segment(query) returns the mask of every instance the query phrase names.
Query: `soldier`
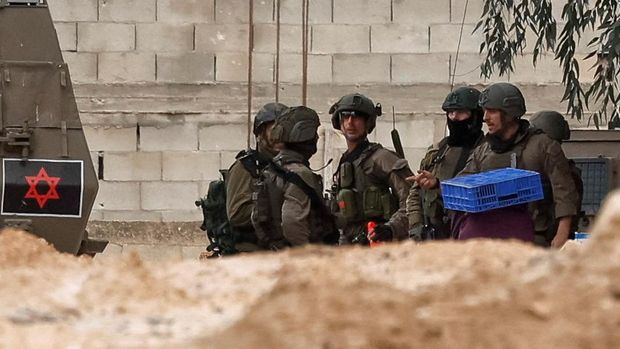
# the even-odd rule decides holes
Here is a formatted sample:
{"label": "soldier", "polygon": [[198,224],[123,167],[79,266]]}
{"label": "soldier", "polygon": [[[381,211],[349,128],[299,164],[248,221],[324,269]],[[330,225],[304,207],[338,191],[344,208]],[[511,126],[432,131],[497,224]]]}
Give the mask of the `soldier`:
{"label": "soldier", "polygon": [[[570,129],[568,124],[562,115],[556,111],[541,111],[534,114],[530,119],[531,126],[539,129],[546,133],[549,137],[561,144],[563,140],[570,140]],[[555,216],[552,200],[545,199],[541,205],[546,207],[545,214],[539,214],[534,218],[536,229],[535,244],[545,247],[549,247],[555,236],[557,225],[554,218]],[[574,216],[571,223],[570,236],[572,239],[575,233],[578,229],[579,218],[582,214],[581,209],[581,205],[583,197],[583,182],[581,176],[581,171],[572,159],[569,159],[570,174],[575,183],[578,195],[578,215]],[[543,219],[551,219],[554,224],[541,224]],[[545,226],[550,229],[544,231],[539,231],[538,229]]]}
{"label": "soldier", "polygon": [[322,196],[323,188],[321,176],[313,173],[309,166],[309,160],[317,151],[319,118],[315,111],[307,107],[299,106],[290,109],[277,118],[271,134],[273,141],[284,145],[280,151],[263,173],[262,180],[258,183],[254,194],[255,202],[252,219],[260,243],[263,247],[276,250],[290,246],[297,246],[309,243],[337,243],[338,235],[333,219],[323,202]]}
{"label": "soldier", "polygon": [[368,142],[367,136],[375,128],[377,116],[381,115],[381,104],[375,105],[370,99],[363,95],[356,93],[344,96],[330,108],[332,127],[343,132],[347,145],[347,150],[341,157],[338,169],[334,175],[334,185],[331,191],[339,203],[332,208],[336,214],[339,226],[342,230],[341,244],[355,242],[366,243],[367,229],[369,221],[378,224],[369,238],[373,241],[388,241],[405,239],[408,235],[408,225],[406,213],[406,199],[411,186],[405,179],[412,175],[406,160],[401,158],[395,153],[384,148],[380,144]]}
{"label": "soldier", "polygon": [[[577,194],[573,180],[565,175],[569,172],[568,162],[559,144],[551,139],[539,130],[531,128],[527,120],[520,119],[526,112],[525,101],[521,92],[516,86],[508,83],[494,83],[482,92],[479,103],[484,110],[484,119],[489,131],[485,138],[486,142],[475,149],[464,168],[459,175],[476,173],[506,167],[512,167],[536,171],[541,174],[543,186],[553,190],[545,190],[546,195],[554,201],[555,216],[559,219],[557,231],[551,245],[557,248],[561,247],[568,239],[572,217],[577,213]],[[460,239],[479,237],[515,238],[527,241],[534,241],[534,225],[533,220],[537,212],[545,212],[539,201],[525,207],[515,206],[488,211],[483,214],[459,214],[452,223],[453,231],[457,231]],[[437,178],[427,176],[420,183],[423,188],[435,188],[438,184]],[[541,227],[540,231],[544,231],[549,227]],[[547,225],[552,220],[546,220]]]}
{"label": "soldier", "polygon": [[239,251],[244,252],[258,250],[257,241],[251,221],[251,214],[253,207],[252,197],[254,182],[265,167],[278,152],[279,144],[271,142],[270,136],[276,117],[284,112],[288,107],[279,103],[268,103],[259,110],[254,119],[253,132],[256,138],[256,150],[252,149],[242,151],[236,156],[236,160],[230,168],[226,181],[226,212],[232,229],[235,233],[237,242],[234,247]]}
{"label": "soldier", "polygon": [[[443,103],[442,108],[446,113],[447,124],[449,129],[449,135],[436,144],[430,147],[420,165],[419,174],[432,175],[440,181],[452,178],[463,169],[467,160],[473,149],[483,141],[484,137],[482,130],[483,111],[478,104],[480,92],[472,87],[461,87],[449,93]],[[448,219],[443,207],[443,203],[439,189],[421,190],[419,184],[413,183],[407,201],[407,212],[410,230],[409,235],[416,240],[437,239],[443,239],[450,238],[450,229]],[[421,176],[409,177],[413,181]]]}

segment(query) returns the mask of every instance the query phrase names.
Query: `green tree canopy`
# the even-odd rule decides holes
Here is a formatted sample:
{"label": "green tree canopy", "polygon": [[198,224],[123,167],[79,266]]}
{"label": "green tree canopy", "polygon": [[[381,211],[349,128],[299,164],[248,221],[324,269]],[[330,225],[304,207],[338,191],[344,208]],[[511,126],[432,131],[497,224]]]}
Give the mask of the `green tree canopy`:
{"label": "green tree canopy", "polygon": [[[534,32],[533,55],[533,65],[535,66],[542,53],[552,53],[562,68],[562,82],[565,87],[562,102],[567,101],[567,114],[580,120],[584,117],[586,109],[592,111],[590,118],[598,128],[601,123],[609,121],[616,123],[620,122],[619,113],[620,90],[618,84],[620,57],[620,6],[618,0],[567,0],[563,7],[561,19],[556,20],[552,13],[552,0],[485,0],[482,14],[475,30],[481,30],[485,39],[479,50],[485,57],[481,67],[481,75],[488,78],[496,71],[501,76],[514,70],[515,55],[522,54],[528,43],[526,32]],[[593,67],[581,67],[580,62],[576,55],[576,47],[585,30],[594,30],[595,36],[588,44],[589,52],[585,59],[595,57],[596,61]],[[594,80],[586,85],[580,79],[580,69],[594,69]],[[565,24],[558,36],[558,20]]]}

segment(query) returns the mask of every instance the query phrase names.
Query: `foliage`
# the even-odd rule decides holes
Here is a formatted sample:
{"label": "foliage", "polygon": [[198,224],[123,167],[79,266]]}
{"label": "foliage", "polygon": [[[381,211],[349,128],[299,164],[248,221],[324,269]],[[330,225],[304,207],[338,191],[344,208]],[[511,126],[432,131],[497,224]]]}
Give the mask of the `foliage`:
{"label": "foliage", "polygon": [[[620,91],[618,80],[620,61],[620,6],[618,0],[567,0],[563,7],[561,21],[565,23],[559,35],[557,35],[558,23],[552,14],[552,0],[485,0],[483,12],[475,30],[481,30],[485,39],[480,48],[480,52],[487,54],[481,66],[481,75],[488,78],[497,70],[501,76],[514,70],[514,59],[517,54],[522,54],[528,43],[526,32],[531,31],[536,40],[533,45],[533,65],[535,66],[542,53],[552,53],[561,66],[563,75],[562,82],[565,88],[562,100],[567,102],[567,114],[580,120],[592,105],[593,111],[591,118],[597,127],[604,121],[618,119],[619,113]],[[580,81],[580,63],[576,55],[577,44],[586,30],[594,30],[597,36],[587,44],[591,52],[584,59],[596,57],[596,62],[592,68],[595,72],[594,81],[590,84],[586,85]]]}

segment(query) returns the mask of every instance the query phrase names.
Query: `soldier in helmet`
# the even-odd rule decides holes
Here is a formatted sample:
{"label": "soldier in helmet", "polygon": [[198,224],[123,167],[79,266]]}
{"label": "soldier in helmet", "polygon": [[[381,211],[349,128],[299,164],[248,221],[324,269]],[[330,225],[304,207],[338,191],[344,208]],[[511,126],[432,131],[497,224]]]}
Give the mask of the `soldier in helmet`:
{"label": "soldier in helmet", "polygon": [[[461,87],[449,93],[443,103],[442,108],[446,113],[447,124],[449,129],[449,135],[436,144],[430,147],[427,153],[421,162],[417,177],[411,177],[412,180],[419,179],[432,175],[440,181],[452,178],[462,170],[473,149],[483,141],[484,137],[482,129],[483,110],[478,104],[480,92],[472,87]],[[421,190],[419,184],[413,183],[407,201],[407,213],[409,220],[410,236],[416,240],[437,239],[443,239],[450,238],[450,229],[447,215],[444,210],[441,195],[439,189]]]}
{"label": "soldier in helmet", "polygon": [[[568,162],[559,144],[548,137],[539,130],[531,128],[527,120],[520,119],[526,112],[524,96],[517,87],[509,83],[495,83],[486,88],[481,94],[479,102],[484,111],[484,119],[489,131],[485,138],[486,142],[477,147],[471,155],[465,167],[459,175],[476,173],[500,168],[511,167],[536,171],[541,174],[544,186],[549,186],[552,190],[547,191],[553,197],[555,216],[559,221],[555,237],[551,243],[552,247],[561,247],[569,237],[571,219],[577,212],[577,195],[573,180],[565,175],[569,172]],[[534,241],[534,218],[537,212],[543,212],[539,201],[528,205],[506,207],[477,214],[458,214],[452,222],[452,230],[459,234],[459,240],[478,237],[513,238],[529,241]],[[438,180],[430,175],[420,184],[424,188],[437,188]]]}
{"label": "soldier in helmet", "polygon": [[[564,141],[570,139],[570,129],[568,124],[563,115],[556,111],[541,111],[532,115],[530,119],[531,126],[541,130],[551,138],[561,144]],[[545,200],[540,204],[545,206],[545,210],[538,213],[534,218],[536,230],[535,244],[545,247],[549,247],[554,238],[557,230],[557,225],[554,218],[555,214],[552,200],[549,199],[547,194]],[[578,215],[573,217],[570,230],[571,234],[578,230],[578,223],[581,212],[581,206],[583,195],[583,182],[581,176],[581,172],[573,160],[569,159],[569,163],[570,175],[575,183],[578,195]],[[545,220],[551,220],[551,222],[545,222]],[[546,228],[548,230],[539,230]]]}
{"label": "soldier in helmet", "polygon": [[279,145],[269,140],[276,117],[284,112],[288,107],[279,103],[268,103],[259,110],[254,119],[253,132],[256,138],[256,150],[252,149],[242,151],[236,156],[236,160],[230,168],[226,181],[226,211],[232,229],[239,235],[236,249],[243,252],[248,252],[258,249],[257,242],[251,220],[251,214],[253,206],[252,195],[254,189],[252,185],[264,168],[278,152]]}
{"label": "soldier in helmet", "polygon": [[254,197],[256,201],[252,215],[252,220],[261,246],[274,250],[311,243],[336,243],[338,238],[337,231],[332,218],[323,202],[322,196],[323,188],[321,176],[313,173],[309,166],[309,159],[317,152],[318,130],[320,123],[317,113],[309,108],[301,106],[291,108],[277,118],[271,133],[272,141],[282,144],[282,148],[262,174],[262,178],[255,189]]}
{"label": "soldier in helmet", "polygon": [[[331,120],[334,128],[341,131],[346,139],[347,149],[340,159],[338,169],[334,175],[334,184],[332,191],[336,198],[338,205],[332,208],[335,212],[339,226],[342,230],[341,243],[350,243],[354,242],[367,243],[366,236],[372,241],[388,241],[406,239],[408,235],[408,225],[406,213],[406,199],[411,186],[405,179],[413,174],[406,161],[393,152],[382,147],[381,144],[368,142],[367,136],[375,128],[377,116],[381,115],[381,104],[375,105],[369,97],[356,93],[344,96],[330,108]],[[370,221],[377,225],[373,230],[368,228]]]}

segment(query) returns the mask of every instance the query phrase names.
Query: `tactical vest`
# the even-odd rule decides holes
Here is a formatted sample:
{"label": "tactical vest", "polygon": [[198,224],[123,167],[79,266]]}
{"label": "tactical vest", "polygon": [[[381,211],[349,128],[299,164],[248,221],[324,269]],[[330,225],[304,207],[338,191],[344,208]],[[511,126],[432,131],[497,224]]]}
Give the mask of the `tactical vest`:
{"label": "tactical vest", "polygon": [[[284,168],[278,164],[271,162],[257,181],[253,195],[254,205],[254,210],[252,214],[252,221],[261,246],[274,250],[278,250],[290,246],[284,234],[282,227],[282,209],[284,202],[284,189],[287,183],[298,186],[310,199],[311,205],[309,220],[311,233],[309,237],[309,243],[316,243],[335,244],[338,240],[338,232],[334,218],[328,210],[319,194],[311,187],[297,174]],[[317,180],[322,183],[321,175],[312,174],[318,177]]]}
{"label": "tactical vest", "polygon": [[369,221],[384,222],[388,221],[398,208],[398,199],[392,193],[385,177],[380,178],[373,176],[371,169],[365,167],[367,160],[378,150],[383,148],[380,144],[372,143],[357,158],[350,161],[341,162],[337,171],[334,175],[334,186],[331,191],[335,197],[335,203],[331,208],[336,216],[339,227],[343,228],[349,225],[364,223]]}
{"label": "tactical vest", "polygon": [[[436,150],[431,152],[422,160],[421,169],[429,171],[440,181],[453,178],[463,169],[469,156],[475,147],[481,143],[484,138],[480,137],[472,148],[464,147],[451,147],[448,143],[448,138],[445,138],[437,144]],[[436,188],[431,190],[420,190],[420,196],[424,215],[430,221],[424,224],[430,223],[437,229],[439,229],[439,238],[449,238],[448,218],[445,214],[441,192]]]}

